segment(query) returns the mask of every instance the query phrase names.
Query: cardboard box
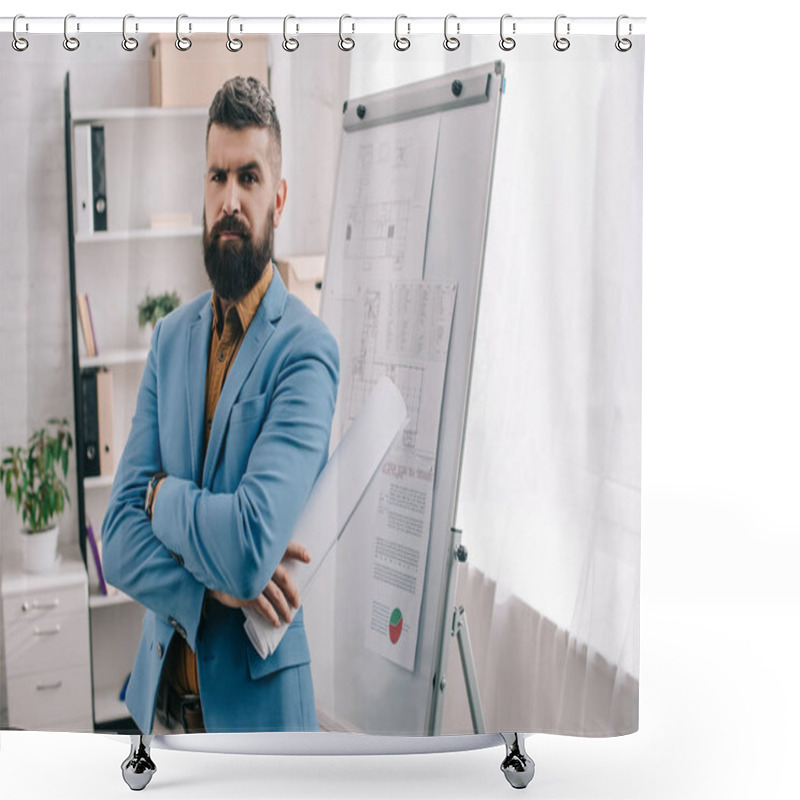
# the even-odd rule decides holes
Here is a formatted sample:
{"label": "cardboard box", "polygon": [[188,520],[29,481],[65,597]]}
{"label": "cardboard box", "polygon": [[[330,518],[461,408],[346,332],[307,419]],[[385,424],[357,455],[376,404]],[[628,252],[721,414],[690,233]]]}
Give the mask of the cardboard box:
{"label": "cardboard box", "polygon": [[325,255],[308,255],[292,257],[285,260],[277,260],[277,268],[289,292],[297,296],[315,315],[319,315],[325,262]]}
{"label": "cardboard box", "polygon": [[150,35],[148,42],[150,69],[150,106],[169,107],[208,107],[217,91],[226,80],[237,75],[257,77],[269,87],[269,70],[267,62],[267,35],[245,35],[240,37],[244,44],[240,51],[232,53],[226,48],[227,36],[223,34],[192,34],[185,30],[182,35],[188,35],[192,42],[191,49],[180,52],[175,46],[176,35],[164,33]]}

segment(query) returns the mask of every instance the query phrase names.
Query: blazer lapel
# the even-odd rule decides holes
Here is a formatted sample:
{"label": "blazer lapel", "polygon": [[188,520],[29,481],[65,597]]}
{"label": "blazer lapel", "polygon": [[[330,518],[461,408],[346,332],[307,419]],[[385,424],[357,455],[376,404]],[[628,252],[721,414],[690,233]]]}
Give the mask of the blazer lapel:
{"label": "blazer lapel", "polygon": [[269,287],[247,331],[224,384],[215,412],[207,448],[203,473],[202,487],[210,486],[221,452],[231,410],[239,395],[242,387],[275,329],[275,325],[283,314],[287,292],[276,267]]}
{"label": "blazer lapel", "polygon": [[191,469],[192,478],[199,486],[203,455],[205,404],[205,388],[210,332],[212,321],[211,301],[209,301],[203,308],[189,330],[186,388],[186,407],[188,411],[189,437],[191,452]]}

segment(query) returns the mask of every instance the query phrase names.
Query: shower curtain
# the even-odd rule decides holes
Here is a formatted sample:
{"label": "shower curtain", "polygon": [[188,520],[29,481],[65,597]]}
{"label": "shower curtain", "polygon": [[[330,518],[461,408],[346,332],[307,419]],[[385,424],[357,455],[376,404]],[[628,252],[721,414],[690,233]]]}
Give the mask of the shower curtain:
{"label": "shower curtain", "polygon": [[[78,444],[66,476],[71,502],[60,521],[59,561],[45,574],[25,572],[21,525],[10,501],[0,503],[3,602],[0,644],[0,726],[52,730],[182,732],[179,723],[140,711],[157,698],[136,659],[161,659],[186,624],[133,578],[122,593],[102,583],[104,530],[131,468],[130,432],[167,320],[152,334],[138,325],[145,296],[177,293],[182,307],[212,308],[202,242],[209,191],[206,109],[229,75],[255,75],[269,88],[280,121],[286,206],[268,256],[274,267],[264,302],[282,286],[298,314],[332,331],[338,348],[337,407],[327,419],[333,452],[380,378],[388,376],[403,397],[407,417],[340,528],[303,595],[306,649],[279,641],[273,668],[258,654],[240,611],[205,599],[199,638],[238,618],[242,628],[225,632],[243,673],[225,690],[301,666],[310,669],[315,725],[324,731],[414,735],[477,733],[467,689],[476,690],[485,732],[516,731],[610,737],[638,729],[641,397],[641,293],[643,36],[619,50],[612,35],[580,35],[563,51],[547,36],[520,37],[513,49],[499,49],[497,36],[464,36],[456,50],[443,49],[441,36],[416,36],[405,51],[381,34],[356,35],[349,51],[335,35],[302,36],[294,51],[281,36],[246,37],[241,54],[226,51],[224,37],[197,34],[189,51],[178,52],[172,35],[145,37],[133,52],[121,48],[119,35],[87,33],[70,53],[59,35],[36,36],[22,53],[1,37],[0,193],[3,453],[53,417],[66,418]],[[194,546],[179,528],[157,542],[201,589],[221,591],[201,525]],[[236,440],[224,421],[219,435],[248,452],[270,419],[267,383],[254,393],[230,398],[243,433]],[[33,635],[22,605],[57,596],[69,613],[51,623],[71,637]],[[434,277],[447,253],[439,229],[476,244],[464,258],[463,281]],[[92,377],[114,384],[93,406],[112,410],[92,433],[83,388]],[[175,474],[194,504],[239,488]],[[466,679],[452,627],[463,607],[475,671]],[[271,729],[259,718],[216,721],[206,713],[208,733]],[[105,423],[111,461],[95,469],[85,447]],[[286,521],[277,539],[288,542],[323,458]],[[174,414],[160,424],[157,448],[166,450],[185,419]],[[468,376],[461,407],[446,404],[458,371]],[[460,530],[466,561],[453,561],[449,526]],[[430,524],[436,503],[452,510],[447,530]],[[200,703],[207,694],[215,672],[200,662]],[[92,320],[86,330],[77,303],[87,295]],[[445,160],[450,144],[465,150],[455,166]],[[467,226],[459,216],[466,207],[482,209]],[[469,308],[468,274],[475,276],[475,305]],[[370,122],[373,108],[387,109],[385,121]],[[454,438],[443,426],[461,413]]]}

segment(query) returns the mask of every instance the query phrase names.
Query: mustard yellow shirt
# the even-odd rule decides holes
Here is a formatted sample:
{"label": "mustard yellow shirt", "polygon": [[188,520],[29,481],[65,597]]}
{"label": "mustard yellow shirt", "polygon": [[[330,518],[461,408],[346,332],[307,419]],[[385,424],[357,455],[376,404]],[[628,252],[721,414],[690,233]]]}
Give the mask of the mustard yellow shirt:
{"label": "mustard yellow shirt", "polygon": [[[216,291],[212,296],[213,314],[207,368],[205,395],[204,456],[206,450],[215,411],[226,379],[246,333],[272,280],[274,267],[270,262],[259,280],[245,297],[230,307],[223,319],[221,303]],[[174,636],[164,668],[164,676],[179,694],[199,694],[199,685],[196,656],[182,637]]]}

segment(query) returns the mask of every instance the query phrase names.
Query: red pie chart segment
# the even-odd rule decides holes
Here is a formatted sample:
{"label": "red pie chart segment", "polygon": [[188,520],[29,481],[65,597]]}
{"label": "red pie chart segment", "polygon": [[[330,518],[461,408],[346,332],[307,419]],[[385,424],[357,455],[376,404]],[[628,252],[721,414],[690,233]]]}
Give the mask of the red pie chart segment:
{"label": "red pie chart segment", "polygon": [[401,636],[403,624],[402,614],[399,608],[395,608],[392,613],[390,620],[389,633],[390,640],[392,644],[396,644]]}

